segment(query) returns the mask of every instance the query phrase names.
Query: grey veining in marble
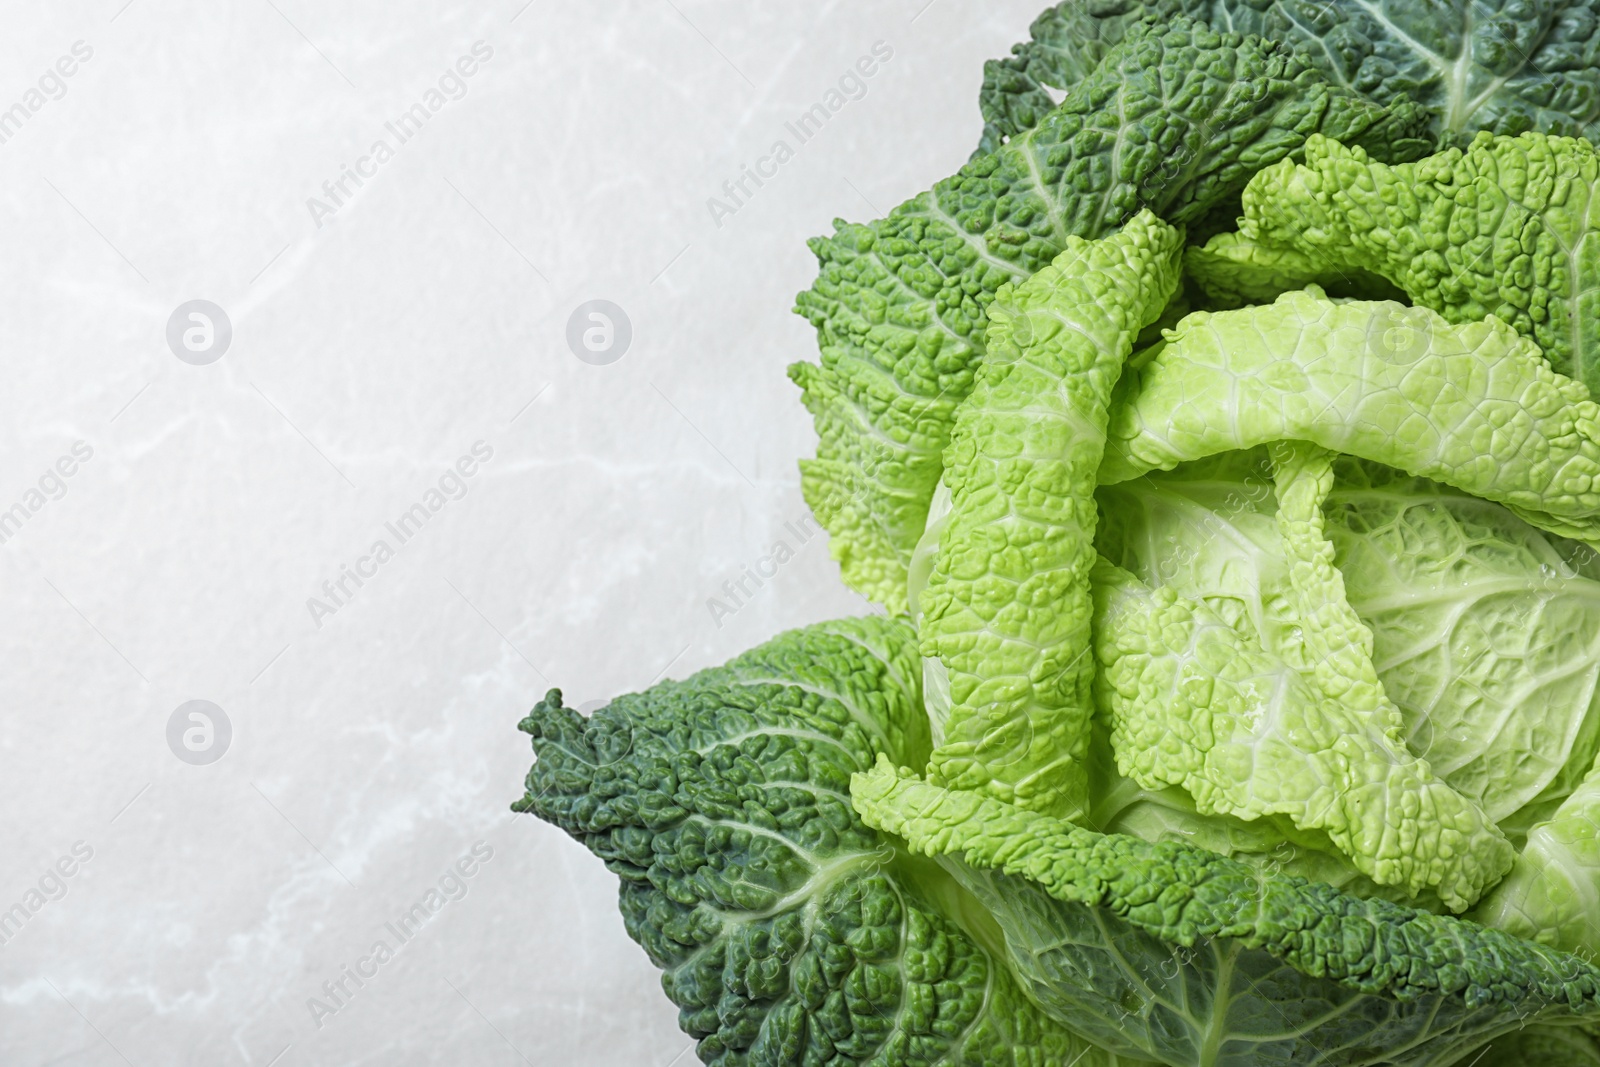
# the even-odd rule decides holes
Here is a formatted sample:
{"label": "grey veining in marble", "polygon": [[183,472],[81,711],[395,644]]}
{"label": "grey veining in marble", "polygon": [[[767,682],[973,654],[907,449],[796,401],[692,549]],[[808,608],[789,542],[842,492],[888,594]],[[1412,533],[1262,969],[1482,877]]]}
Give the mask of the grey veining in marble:
{"label": "grey veining in marble", "polygon": [[[706,606],[805,514],[794,463],[814,442],[784,365],[816,355],[811,329],[789,309],[815,271],[804,241],[838,217],[869,219],[960,166],[978,139],[981,64],[1021,38],[1043,0],[661,0],[505,3],[116,0],[38,4],[0,4],[0,258],[5,388],[0,390],[0,580],[5,720],[0,732],[0,1064],[56,1067],[409,1064],[667,1067],[695,1062],[653,970],[621,928],[611,874],[557,830],[509,814],[530,757],[516,721],[550,685],[578,706],[718,662],[787,627],[868,608],[841,586],[819,535],[731,615]],[[893,53],[803,145],[787,129],[881,42]],[[616,355],[617,315],[576,319],[581,360],[567,344],[573,312],[599,299],[622,311],[632,338]]]}

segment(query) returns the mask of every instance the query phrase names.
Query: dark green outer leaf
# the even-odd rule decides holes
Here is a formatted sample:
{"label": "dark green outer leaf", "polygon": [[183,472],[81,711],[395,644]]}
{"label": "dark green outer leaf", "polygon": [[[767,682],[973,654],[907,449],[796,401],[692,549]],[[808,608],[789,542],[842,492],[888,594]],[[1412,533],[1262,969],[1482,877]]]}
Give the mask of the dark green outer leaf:
{"label": "dark green outer leaf", "polygon": [[928,750],[927,719],[922,712],[914,634],[904,621],[872,618],[826,623],[785,634],[721,667],[619,699],[586,721],[551,692],[521,724],[537,750],[524,799],[513,805],[562,827],[622,877],[620,905],[628,932],[664,972],[662,982],[703,1062],[721,1067],[935,1067],[1063,1067],[1082,1055],[1079,1067],[1111,1067],[1116,1063],[1047,1017],[1023,997],[1001,958],[950,917],[945,901],[962,893],[936,866],[901,853],[857,818],[849,801],[848,778],[882,752],[925,761]]}
{"label": "dark green outer leaf", "polygon": [[1413,100],[1430,110],[1429,136],[1444,145],[1480,130],[1509,134],[1530,131],[1593,137],[1600,114],[1600,0],[1085,0],[1066,0],[1042,12],[1031,27],[1032,40],[1015,45],[1012,56],[987,63],[979,104],[986,124],[979,151],[986,152],[1036,124],[1050,108],[1051,92],[1075,86],[1139,18],[1191,16],[1221,30],[1249,33],[1292,43],[1333,82],[1384,104]]}
{"label": "dark green outer leaf", "polygon": [[1110,48],[1121,41],[1130,25],[1135,25],[1145,6],[1125,0],[1068,0],[1044,10],[1030,26],[1030,40],[1013,46],[1012,56],[986,62],[979,106],[985,121],[984,133],[975,155],[991,153],[1009,138],[1036,126],[1057,104],[1060,96],[1090,74]]}

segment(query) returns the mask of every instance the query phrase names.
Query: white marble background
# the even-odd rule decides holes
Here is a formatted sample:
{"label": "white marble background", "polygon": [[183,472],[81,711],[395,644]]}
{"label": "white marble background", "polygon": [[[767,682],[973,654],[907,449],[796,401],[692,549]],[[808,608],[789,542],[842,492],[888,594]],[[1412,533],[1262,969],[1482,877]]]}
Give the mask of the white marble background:
{"label": "white marble background", "polygon": [[[0,908],[31,912],[0,946],[0,1064],[60,1067],[405,1064],[685,1067],[695,1060],[649,963],[622,931],[611,874],[552,827],[508,815],[530,760],[517,721],[550,684],[580,705],[716,663],[790,626],[867,609],[841,586],[819,536],[735,615],[715,621],[705,603],[804,515],[794,463],[814,439],[784,365],[815,356],[813,333],[789,308],[815,272],[805,241],[838,217],[869,219],[960,166],[977,140],[981,63],[1020,39],[1044,0],[636,0],[316,3],[311,0],[6,0],[0,7],[0,106],[28,112],[0,147],[4,376],[0,399],[0,511],[22,505],[0,548],[4,713],[0,737]],[[894,56],[777,176],[718,227],[705,203],[880,40]],[[307,1005],[479,841],[492,855],[415,938],[334,1013],[316,1019]],[[320,228],[307,205],[480,40],[493,57]],[[332,614],[314,619],[307,601],[352,564],[477,441],[494,455],[426,525]],[[610,366],[581,363],[564,342],[571,311],[593,297],[616,301],[633,323],[632,346]],[[179,361],[164,338],[174,308],[196,297],[216,302],[233,323],[230,347],[208,366]],[[214,701],[233,728],[226,754],[204,767],[181,762],[167,744],[168,718],[188,700]],[[47,73],[75,47],[93,53],[59,83]],[[59,481],[48,472],[78,444],[92,456]]]}

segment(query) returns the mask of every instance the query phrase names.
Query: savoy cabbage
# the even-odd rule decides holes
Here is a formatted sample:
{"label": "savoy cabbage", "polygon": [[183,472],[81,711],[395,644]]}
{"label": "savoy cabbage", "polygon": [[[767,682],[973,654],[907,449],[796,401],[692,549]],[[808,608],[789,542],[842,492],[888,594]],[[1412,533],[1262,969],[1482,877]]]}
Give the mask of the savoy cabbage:
{"label": "savoy cabbage", "polygon": [[886,612],[789,631],[729,662],[579,715],[552,690],[522,723],[537,753],[517,807],[566,830],[618,875],[623,925],[654,962],[702,1061],[722,1067],[1452,1067],[1600,1067],[1600,729],[1600,315],[1600,152],[1583,136],[1600,117],[1600,0],[1069,0],[1041,14],[1028,41],[984,71],[982,148],[962,170],[880,218],[811,242],[821,270],[796,307],[816,329],[822,360],[790,367],[820,439],[800,478],[846,582]]}

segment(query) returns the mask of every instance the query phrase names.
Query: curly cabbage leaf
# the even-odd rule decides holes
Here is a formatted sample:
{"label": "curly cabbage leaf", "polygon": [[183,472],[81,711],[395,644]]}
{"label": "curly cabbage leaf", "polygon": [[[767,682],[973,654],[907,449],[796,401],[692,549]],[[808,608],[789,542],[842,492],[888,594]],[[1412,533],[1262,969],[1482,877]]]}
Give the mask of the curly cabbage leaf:
{"label": "curly cabbage leaf", "polygon": [[[1013,46],[1011,56],[985,62],[979,108],[986,124],[975,156],[994,152],[1012,137],[1034,128],[1055,108],[1067,91],[1094,71],[1109,50],[1122,41],[1130,29],[1140,26],[1145,6],[1123,0],[1066,0],[1041,12],[1030,25],[1030,40]],[[1158,13],[1169,16],[1177,12],[1162,11]]]}
{"label": "curly cabbage leaf", "polygon": [[1337,272],[1367,271],[1391,280],[1418,305],[1432,308],[1453,323],[1478,321],[1492,314],[1537,342],[1556,372],[1600,388],[1600,154],[1588,140],[1531,134],[1498,138],[1482,132],[1465,149],[1454,148],[1416,162],[1391,165],[1371,160],[1365,151],[1316,137],[1307,140],[1303,163],[1285,162],[1258,173],[1245,190],[1239,231],[1244,240],[1267,249],[1287,249],[1297,254],[1298,270],[1285,258],[1282,279],[1292,286]]}
{"label": "curly cabbage leaf", "polygon": [[[1326,527],[1349,605],[1373,635],[1372,661],[1387,695],[1401,711],[1406,748],[1427,760],[1439,777],[1480,806],[1517,843],[1584,779],[1600,748],[1600,566],[1593,551],[1530,526],[1499,505],[1370,463],[1343,459],[1325,505]],[[1276,648],[1293,619],[1282,605],[1287,573],[1277,534],[1272,476],[1263,454],[1228,453],[1098,490],[1100,552],[1152,588],[1166,586],[1204,605],[1252,642]]]}
{"label": "curly cabbage leaf", "polygon": [[1345,463],[1327,504],[1329,532],[1350,604],[1374,633],[1374,658],[1385,688],[1405,717],[1407,743],[1453,786],[1479,802],[1493,819],[1518,838],[1583,781],[1600,747],[1600,566],[1593,550],[1533,528],[1500,506],[1428,481],[1374,469],[1370,464]]}
{"label": "curly cabbage leaf", "polygon": [[1287,816],[1263,815],[1248,821],[1219,813],[1202,814],[1187,792],[1176,786],[1147,788],[1118,772],[1103,720],[1096,721],[1090,752],[1090,809],[1079,823],[1103,833],[1129,835],[1151,843],[1174,841],[1201,848],[1252,866],[1263,878],[1286,874],[1324,883],[1361,898],[1380,897],[1442,913],[1446,909],[1436,896],[1425,892],[1413,896],[1397,888],[1378,885],[1357,869],[1324,832],[1299,829]]}
{"label": "curly cabbage leaf", "polygon": [[904,839],[912,851],[934,857],[996,916],[1016,971],[1045,1010],[1112,1051],[1195,1067],[1253,1067],[1270,1064],[1445,1066],[1520,1025],[1592,1020],[1600,1009],[1600,971],[1575,957],[1476,924],[1379,900],[1361,900],[1287,874],[1264,879],[1258,869],[1187,845],[1105,835],[974,793],[942,790],[881,758],[871,771],[852,776],[852,798],[867,824]]}
{"label": "curly cabbage leaf", "polygon": [[1023,281],[1062,252],[1068,237],[1101,238],[1145,206],[1176,225],[1196,221],[1235,197],[1255,172],[1298,151],[1313,132],[1369,146],[1377,156],[1407,141],[1403,134],[1424,119],[1414,107],[1389,110],[1334,85],[1284,45],[1254,37],[1215,33],[1184,18],[1165,26],[1139,25],[1034,128],[869,224],[836,223],[836,234],[810,242],[821,266],[815,285],[797,296],[796,309],[817,329],[821,363],[796,363],[788,369],[812,415],[819,441],[815,458],[801,461],[801,492],[830,537],[830,549],[847,584],[896,613],[906,611],[907,566],[925,523],[957,408],[970,391],[985,349],[986,310],[1003,284]]}
{"label": "curly cabbage leaf", "polygon": [[1026,807],[1071,817],[1082,813],[1087,794],[1086,756],[1093,705],[1089,573],[1094,563],[1094,477],[1102,459],[1110,395],[1139,332],[1159,315],[1177,288],[1182,234],[1145,211],[1112,236],[1092,242],[1070,237],[1062,254],[1020,286],[1002,288],[989,309],[988,353],[970,398],[960,407],[943,471],[951,506],[940,522],[939,551],[926,586],[918,595],[922,653],[944,665],[951,705],[929,766],[934,780],[960,788],[983,790]]}
{"label": "curly cabbage leaf", "polygon": [[992,920],[944,872],[863,824],[850,805],[849,779],[880,756],[921,762],[928,753],[927,722],[921,711],[915,634],[905,621],[870,618],[825,623],[785,634],[719,668],[618,699],[586,720],[551,692],[522,723],[537,752],[523,799],[512,806],[558,825],[600,858],[621,878],[620,906],[628,933],[663,971],[662,983],[703,1063],[725,1067],[789,1064],[1008,1067],[1111,1067],[1129,1062],[1102,1053],[1038,1010],[1016,985]]}
{"label": "curly cabbage leaf", "polygon": [[1400,887],[1408,897],[1431,891],[1453,910],[1465,910],[1512,865],[1513,850],[1480,808],[1434,776],[1429,765],[1408,753],[1399,735],[1399,713],[1385,714],[1376,676],[1360,670],[1361,650],[1339,648],[1339,622],[1298,614],[1306,655],[1329,654],[1316,671],[1295,669],[1285,658],[1252,642],[1201,602],[1181,598],[1170,586],[1152,590],[1125,572],[1105,566],[1096,583],[1096,654],[1103,668],[1099,692],[1120,772],[1147,788],[1178,785],[1191,795],[1200,814],[1224,813],[1247,821],[1274,814],[1287,816],[1298,829],[1323,832],[1356,868],[1380,885]]}
{"label": "curly cabbage leaf", "polygon": [[1314,287],[1284,294],[1273,304],[1215,313],[1197,312],[1183,319],[1157,355],[1138,372],[1125,403],[1113,408],[1099,484],[1113,484],[1192,459],[1280,440],[1301,440],[1405,470],[1505,504],[1526,521],[1562,536],[1600,541],[1600,410],[1582,384],[1552,372],[1535,345],[1495,318],[1454,326],[1432,311],[1384,301],[1335,303]]}
{"label": "curly cabbage leaf", "polygon": [[1331,81],[1386,104],[1415,101],[1429,109],[1431,138],[1440,143],[1480,130],[1509,135],[1534,130],[1572,136],[1589,135],[1600,116],[1600,4],[1593,0],[1469,0],[1448,4],[1406,0],[1064,0],[1034,20],[1030,41],[1014,45],[1011,57],[987,62],[979,104],[986,124],[980,148],[983,152],[1032,127],[1050,109],[1051,89],[1064,90],[1077,83],[1138,20],[1152,15],[1165,19],[1189,15],[1221,30],[1254,34],[1292,44]]}
{"label": "curly cabbage leaf", "polygon": [[[1335,547],[1326,537],[1323,504],[1334,483],[1333,455],[1326,450],[1299,442],[1276,442],[1271,448],[1278,508],[1276,518],[1288,580],[1284,588],[1286,631],[1280,625],[1277,651],[1358,726],[1329,747],[1340,752],[1355,735],[1388,753],[1389,765],[1378,764],[1352,784],[1339,802],[1365,821],[1366,835],[1357,841],[1353,860],[1380,884],[1433,889],[1454,910],[1474,901],[1510,869],[1513,848],[1478,804],[1438,778],[1427,759],[1415,757],[1405,745],[1403,717],[1386,693],[1373,662],[1374,636],[1348,600],[1343,575],[1335,565]],[[1349,774],[1349,764],[1341,759],[1340,770]]]}
{"label": "curly cabbage leaf", "polygon": [[1593,960],[1600,951],[1600,764],[1582,784],[1565,798],[1549,820],[1533,827],[1510,875],[1473,911],[1473,919]]}
{"label": "curly cabbage leaf", "polygon": [[1218,233],[1204,244],[1190,247],[1185,250],[1185,271],[1206,301],[1208,310],[1230,310],[1256,303],[1269,303],[1282,293],[1315,284],[1331,297],[1373,300],[1406,298],[1404,293],[1388,280],[1360,268],[1331,264],[1313,259],[1294,248],[1258,245],[1236,232]]}

